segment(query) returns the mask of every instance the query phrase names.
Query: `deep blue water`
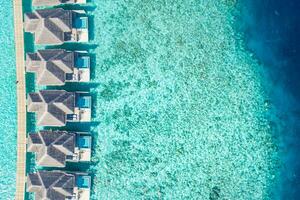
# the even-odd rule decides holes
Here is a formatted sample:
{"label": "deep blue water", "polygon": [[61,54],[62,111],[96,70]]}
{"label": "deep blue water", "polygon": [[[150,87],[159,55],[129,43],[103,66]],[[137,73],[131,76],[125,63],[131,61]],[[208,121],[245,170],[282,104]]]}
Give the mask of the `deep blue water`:
{"label": "deep blue water", "polygon": [[300,199],[300,0],[242,0],[242,14],[241,18],[242,28],[245,34],[246,47],[253,52],[256,57],[263,65],[268,88],[270,93],[270,99],[273,109],[277,111],[277,116],[274,117],[274,132],[278,139],[281,164],[281,171],[279,183],[275,189],[276,199]]}

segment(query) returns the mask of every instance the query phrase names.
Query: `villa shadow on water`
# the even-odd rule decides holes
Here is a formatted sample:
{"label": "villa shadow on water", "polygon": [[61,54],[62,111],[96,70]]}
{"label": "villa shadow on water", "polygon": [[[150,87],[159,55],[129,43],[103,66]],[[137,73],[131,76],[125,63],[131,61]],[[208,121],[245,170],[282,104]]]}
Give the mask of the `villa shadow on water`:
{"label": "villa shadow on water", "polygon": [[88,15],[88,20],[89,26],[88,24],[89,34],[89,38],[90,40],[94,40],[95,35],[94,30],[95,30],[94,27],[95,27],[94,22],[94,16],[92,15]]}
{"label": "villa shadow on water", "polygon": [[32,0],[25,0],[27,1],[22,1],[23,12],[31,12],[33,10],[32,7]]}
{"label": "villa shadow on water", "polygon": [[69,82],[62,86],[47,86],[47,89],[52,90],[65,90],[71,92],[81,91],[85,92],[89,92],[92,90],[90,89],[97,88],[99,85],[99,83],[87,83]]}
{"label": "villa shadow on water", "polygon": [[32,73],[26,73],[25,77],[26,79],[26,93],[30,92],[34,92],[35,90],[35,75]]}
{"label": "villa shadow on water", "polygon": [[61,45],[57,45],[45,46],[45,49],[65,49],[71,51],[88,51],[94,49],[98,47],[99,46],[95,44],[85,43],[65,43]]}
{"label": "villa shadow on water", "polygon": [[90,4],[64,4],[66,5],[62,5],[54,6],[54,8],[61,8],[69,10],[83,10],[87,12],[91,12],[96,11],[94,10],[98,7],[96,5]]}
{"label": "villa shadow on water", "polygon": [[95,53],[91,53],[89,54],[90,58],[90,75],[92,81],[95,77],[96,60],[96,55]]}
{"label": "villa shadow on water", "polygon": [[24,33],[24,48],[25,52],[34,52],[35,49],[34,44],[34,37],[31,33],[25,32]]}

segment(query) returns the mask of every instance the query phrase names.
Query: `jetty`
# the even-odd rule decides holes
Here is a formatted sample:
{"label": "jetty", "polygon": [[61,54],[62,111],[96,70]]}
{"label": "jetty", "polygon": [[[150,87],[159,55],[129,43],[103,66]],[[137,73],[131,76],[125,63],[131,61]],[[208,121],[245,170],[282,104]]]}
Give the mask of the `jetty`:
{"label": "jetty", "polygon": [[25,196],[25,191],[26,169],[26,84],[25,79],[24,46],[23,23],[23,17],[22,0],[13,0],[14,22],[15,47],[16,65],[16,75],[17,81],[16,79],[17,99],[17,161],[16,184],[16,189],[15,200],[23,200]]}
{"label": "jetty", "polygon": [[[46,126],[65,126],[67,122],[91,122],[91,96],[86,92],[69,92],[62,90],[41,90],[38,92],[28,94],[28,100],[26,100],[26,68],[30,72],[36,72],[33,67],[42,67],[48,62],[45,72],[49,71],[48,76],[43,78],[47,86],[58,82],[49,81],[51,76],[56,77],[57,73],[50,70],[59,70],[72,67],[73,71],[67,69],[60,74],[59,78],[63,77],[67,79],[60,80],[60,85],[66,81],[89,82],[89,57],[85,54],[74,59],[75,52],[69,53],[63,50],[53,51],[49,51],[43,50],[49,57],[49,53],[53,53],[58,57],[64,55],[69,55],[71,65],[64,64],[64,59],[45,60],[45,63],[41,63],[34,59],[34,54],[27,54],[27,57],[33,56],[29,62],[25,63],[24,30],[33,33],[38,32],[39,37],[35,37],[35,44],[61,44],[67,41],[88,42],[88,18],[84,11],[72,11],[59,8],[50,10],[39,10],[32,13],[26,13],[23,20],[23,0],[13,0],[14,24],[16,69],[17,116],[17,154],[16,187],[15,200],[24,200],[26,192],[24,187],[27,183],[27,192],[33,192],[37,198],[58,199],[90,200],[91,177],[85,173],[68,173],[61,171],[49,171],[34,173],[30,173],[26,176],[27,131],[26,122],[27,107],[29,112],[36,112],[37,116],[37,125]],[[48,131],[40,135],[37,134],[33,135],[29,134],[29,150],[49,160],[43,160],[37,159],[38,164],[49,166],[64,167],[66,161],[75,162],[89,162],[91,155],[91,136],[79,134],[63,132]],[[60,134],[61,137],[51,143],[51,145],[40,143],[41,137],[46,138],[50,141]],[[73,0],[75,3],[84,2],[84,0]],[[37,65],[26,65],[31,62]],[[54,21],[45,20],[47,17]],[[42,23],[46,27],[39,27]],[[47,183],[45,186],[41,183]],[[83,79],[84,72],[86,73]]]}

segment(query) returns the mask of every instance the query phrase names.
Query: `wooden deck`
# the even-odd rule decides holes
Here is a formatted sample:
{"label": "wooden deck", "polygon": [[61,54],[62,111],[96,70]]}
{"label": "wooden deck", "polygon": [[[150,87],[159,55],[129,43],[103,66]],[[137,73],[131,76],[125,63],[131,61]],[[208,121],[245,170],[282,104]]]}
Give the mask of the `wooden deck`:
{"label": "wooden deck", "polygon": [[22,0],[13,0],[14,14],[14,25],[15,43],[16,65],[17,89],[17,120],[18,126],[17,131],[17,162],[16,185],[16,189],[15,200],[23,200],[25,196],[26,167],[26,89],[25,74],[24,51],[24,46],[23,23],[23,17]]}

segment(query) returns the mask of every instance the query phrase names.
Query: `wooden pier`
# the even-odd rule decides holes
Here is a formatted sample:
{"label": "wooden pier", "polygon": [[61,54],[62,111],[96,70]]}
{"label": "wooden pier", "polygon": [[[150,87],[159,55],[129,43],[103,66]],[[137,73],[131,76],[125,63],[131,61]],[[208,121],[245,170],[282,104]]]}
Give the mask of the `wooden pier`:
{"label": "wooden pier", "polygon": [[16,184],[16,189],[15,200],[24,200],[25,194],[26,170],[26,83],[25,78],[24,47],[23,21],[22,0],[13,0],[14,20],[15,47],[16,65],[17,90],[17,151],[17,161]]}

